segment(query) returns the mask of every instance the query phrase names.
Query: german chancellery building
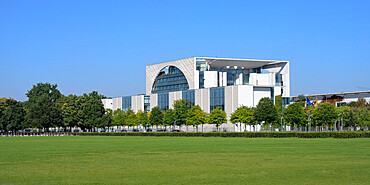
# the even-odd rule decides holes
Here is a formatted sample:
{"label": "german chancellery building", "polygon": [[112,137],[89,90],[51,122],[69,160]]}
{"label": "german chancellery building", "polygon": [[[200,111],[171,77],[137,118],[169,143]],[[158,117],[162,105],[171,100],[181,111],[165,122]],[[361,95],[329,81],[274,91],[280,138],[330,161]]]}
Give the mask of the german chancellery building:
{"label": "german chancellery building", "polygon": [[191,105],[197,104],[208,113],[218,107],[226,112],[228,117],[241,105],[252,107],[256,106],[261,98],[268,97],[275,101],[276,97],[281,97],[283,103],[289,103],[290,89],[289,61],[269,60],[244,59],[224,58],[193,57],[155,64],[146,66],[146,95],[126,96],[102,100],[105,107],[113,110],[120,109],[125,111],[130,108],[136,112],[139,110],[149,111],[156,106],[163,110],[173,108],[173,102],[179,99],[183,99]]}

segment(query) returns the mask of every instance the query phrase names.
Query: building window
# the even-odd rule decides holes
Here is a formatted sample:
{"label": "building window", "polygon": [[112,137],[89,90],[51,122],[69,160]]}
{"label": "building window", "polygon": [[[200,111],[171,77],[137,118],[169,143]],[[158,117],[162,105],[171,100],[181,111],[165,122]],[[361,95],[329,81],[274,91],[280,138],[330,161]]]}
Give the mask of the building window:
{"label": "building window", "polygon": [[274,105],[274,96],[275,98],[274,93],[274,88],[272,87],[270,87],[270,96],[271,96],[270,98],[272,101]]}
{"label": "building window", "polygon": [[196,70],[199,71],[206,71],[207,69],[206,61],[205,60],[201,58],[197,58],[196,61]]}
{"label": "building window", "polygon": [[150,112],[150,96],[144,96],[144,111],[146,112]]}
{"label": "building window", "polygon": [[169,93],[158,93],[158,107],[163,111],[168,110],[169,108]]}
{"label": "building window", "polygon": [[182,72],[181,71],[181,70],[176,67],[172,66],[165,67],[167,68],[162,69],[158,76],[156,78],[153,85],[152,92],[153,93],[171,92],[176,91],[180,91],[189,89],[189,86],[186,78]]}
{"label": "building window", "polygon": [[127,96],[129,97],[122,97],[122,109],[123,111],[127,111],[131,106],[131,96]]}
{"label": "building window", "polygon": [[338,102],[336,103],[337,107],[346,106],[348,104],[345,102]]}
{"label": "building window", "polygon": [[277,86],[283,86],[282,74],[279,74],[279,73],[275,75],[276,85]]}
{"label": "building window", "polygon": [[186,101],[186,102],[189,107],[190,108],[194,106],[195,102],[195,90],[186,90],[188,91],[183,91],[182,94],[182,99]]}
{"label": "building window", "polygon": [[219,109],[224,111],[225,105],[225,94],[224,87],[216,87],[214,88],[210,88],[210,111],[212,111],[214,109],[219,108]]}
{"label": "building window", "polygon": [[199,89],[205,88],[204,87],[204,72],[202,71],[200,72],[199,73]]}
{"label": "building window", "polygon": [[243,85],[248,85],[249,83],[249,74],[243,74]]}

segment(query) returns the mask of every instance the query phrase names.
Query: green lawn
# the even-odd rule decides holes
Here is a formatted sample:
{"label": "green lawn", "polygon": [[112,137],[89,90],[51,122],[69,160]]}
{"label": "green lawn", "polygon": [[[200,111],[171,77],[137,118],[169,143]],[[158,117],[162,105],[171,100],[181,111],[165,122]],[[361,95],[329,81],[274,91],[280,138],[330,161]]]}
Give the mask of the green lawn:
{"label": "green lawn", "polygon": [[209,138],[193,137],[136,137],[73,136],[69,137],[28,137],[0,138],[0,184],[370,184],[370,139],[363,138],[355,139],[334,139],[330,138],[322,139],[274,138],[225,138],[213,137]]}

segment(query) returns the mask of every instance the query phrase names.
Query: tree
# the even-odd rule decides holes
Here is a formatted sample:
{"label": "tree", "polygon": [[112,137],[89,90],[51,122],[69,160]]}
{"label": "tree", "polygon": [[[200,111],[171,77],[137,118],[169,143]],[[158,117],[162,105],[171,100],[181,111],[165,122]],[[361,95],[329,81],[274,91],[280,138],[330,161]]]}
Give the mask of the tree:
{"label": "tree", "polygon": [[338,114],[337,113],[334,105],[328,102],[324,102],[319,105],[320,106],[316,108],[312,117],[319,126],[321,126],[331,124],[338,118]]}
{"label": "tree", "polygon": [[206,121],[206,114],[201,108],[199,105],[194,105],[188,112],[187,123],[190,125],[196,126],[198,132],[198,125],[202,125],[202,133],[203,131],[203,125]]}
{"label": "tree", "polygon": [[218,108],[214,109],[213,109],[209,115],[209,117],[207,119],[207,123],[211,124],[215,124],[218,131],[219,125],[220,125],[227,122],[226,113],[222,110],[221,110]]}
{"label": "tree", "polygon": [[169,126],[175,125],[175,120],[174,113],[173,109],[169,109],[165,111],[163,120],[163,124],[166,125],[171,125]]}
{"label": "tree", "polygon": [[138,126],[139,122],[138,124],[138,119],[136,113],[130,108],[129,108],[126,113],[126,117],[127,117],[126,121],[126,125],[129,126],[133,126],[131,127]]}
{"label": "tree", "polygon": [[146,126],[149,122],[148,115],[145,111],[139,110],[137,114],[138,123],[141,124],[141,125],[146,127]]}
{"label": "tree", "polygon": [[87,101],[93,99],[97,100],[106,99],[107,97],[98,93],[97,91],[92,91],[92,92],[88,94],[84,93],[83,96],[83,98]]}
{"label": "tree", "polygon": [[40,96],[32,103],[33,105],[28,108],[26,117],[31,126],[38,128],[47,128],[46,132],[51,127],[60,126],[62,122],[61,110],[57,107],[52,98],[47,94],[43,94]]}
{"label": "tree", "polygon": [[259,103],[258,103],[255,111],[254,114],[255,119],[259,122],[265,121],[265,125],[270,124],[270,128],[272,123],[276,121],[277,121],[279,116],[275,107],[273,104],[273,103],[270,98],[265,97],[260,99]]}
{"label": "tree", "polygon": [[358,110],[358,116],[357,121],[360,127],[364,130],[364,129],[369,127],[370,125],[370,114],[369,110],[365,108],[362,108]]}
{"label": "tree", "polygon": [[72,95],[67,96],[63,96],[58,100],[58,104],[60,104],[62,117],[62,127],[66,130],[67,127],[71,128],[77,126],[79,120],[78,115],[78,111],[81,107],[81,101],[79,97],[71,94]]}
{"label": "tree", "polygon": [[125,125],[127,116],[126,115],[124,111],[120,109],[116,109],[118,110],[113,111],[112,120],[112,125],[115,126],[123,126]]}
{"label": "tree", "polygon": [[154,107],[153,107],[150,114],[149,121],[150,125],[154,126],[155,125],[157,126],[162,124],[163,122],[163,117],[164,117],[163,113],[158,106]]}
{"label": "tree", "polygon": [[56,103],[59,98],[61,98],[62,94],[60,92],[57,88],[58,86],[57,84],[43,83],[37,83],[37,85],[33,85],[33,88],[26,93],[26,95],[28,98],[28,99],[25,103],[26,107],[28,108],[37,102],[41,96],[46,94],[51,102]]}
{"label": "tree", "polygon": [[175,100],[173,105],[174,109],[174,117],[176,120],[176,125],[181,125],[186,124],[186,121],[188,109],[189,106],[187,104],[185,100],[181,99],[182,100]]}
{"label": "tree", "polygon": [[16,132],[18,130],[25,128],[25,117],[26,113],[23,106],[22,102],[19,102],[13,99],[6,99],[5,103],[2,104],[4,105],[0,105],[0,109],[2,109],[0,118],[2,125],[1,123],[1,128],[5,130],[6,131],[12,131]]}
{"label": "tree", "polygon": [[[230,121],[235,124],[238,123],[242,123],[250,125],[254,124],[254,119],[253,112],[251,108],[244,106],[240,106],[242,107],[239,107],[231,114]],[[240,132],[241,130],[241,124],[240,126]]]}
{"label": "tree", "polygon": [[[349,123],[350,116],[350,112],[352,108],[348,106],[342,106],[340,107],[336,107],[336,112],[339,114],[341,114],[340,116],[338,115],[338,118],[342,118],[343,122],[342,124],[344,124],[341,126],[344,126]],[[353,115],[353,112],[352,113]]]}
{"label": "tree", "polygon": [[102,118],[102,121],[100,129],[101,128],[108,127],[108,132],[110,132],[110,127],[113,126],[112,123],[113,111],[111,109],[107,109],[106,108],[105,113]]}
{"label": "tree", "polygon": [[294,126],[295,129],[296,127],[296,125],[302,126],[306,125],[307,115],[304,111],[302,106],[301,105],[297,103],[292,103],[294,104],[290,104],[283,112],[284,118],[289,124],[293,124]]}
{"label": "tree", "polygon": [[91,99],[82,104],[82,108],[78,113],[79,120],[78,125],[83,129],[87,129],[91,130],[93,128],[97,127],[101,127],[103,123],[103,116],[105,113],[105,111],[103,103],[99,100],[93,99]]}

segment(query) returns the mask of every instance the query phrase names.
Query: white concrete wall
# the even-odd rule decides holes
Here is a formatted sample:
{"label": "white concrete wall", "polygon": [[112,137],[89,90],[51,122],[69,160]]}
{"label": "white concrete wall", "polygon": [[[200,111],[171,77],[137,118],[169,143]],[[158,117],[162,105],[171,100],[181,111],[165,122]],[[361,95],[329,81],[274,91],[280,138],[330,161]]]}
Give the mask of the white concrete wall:
{"label": "white concrete wall", "polygon": [[157,94],[151,94],[150,97],[150,110],[154,107],[158,105],[158,101],[157,98],[158,98]]}
{"label": "white concrete wall", "polygon": [[113,98],[113,110],[122,109],[122,97],[115,97],[117,98]]}
{"label": "white concrete wall", "polygon": [[131,96],[131,108],[134,112],[138,113],[137,112],[140,110],[144,111],[144,95],[139,95],[135,96]]}
{"label": "white concrete wall", "polygon": [[182,98],[182,91],[177,91],[173,92],[169,92],[169,108],[172,109],[173,109],[173,104],[175,100],[183,99]]}
{"label": "white concrete wall", "polygon": [[113,110],[113,99],[103,99],[101,100],[103,104],[105,109],[109,109]]}
{"label": "white concrete wall", "polygon": [[196,89],[195,92],[195,104],[200,106],[205,112],[209,113],[210,111],[210,104],[209,100],[210,100],[209,92],[210,92],[209,88],[205,89]]}
{"label": "white concrete wall", "polygon": [[218,86],[218,82],[217,75],[218,77],[217,71],[204,71],[204,88],[216,87]]}
{"label": "white concrete wall", "polygon": [[254,108],[258,104],[260,99],[266,97],[270,98],[271,97],[271,93],[270,88],[262,87],[254,87],[253,94],[254,103],[253,104]]}
{"label": "white concrete wall", "polygon": [[253,107],[254,105],[254,99],[253,86],[249,85],[240,85],[242,86],[238,86],[238,106],[242,106],[243,105],[249,107]]}
{"label": "white concrete wall", "polygon": [[225,89],[225,111],[227,115],[227,119],[229,120],[231,115],[236,109],[238,106],[238,87],[240,86],[226,86]]}
{"label": "white concrete wall", "polygon": [[196,65],[195,58],[193,57],[189,57],[189,58],[172,61],[161,63],[146,66],[146,93],[147,95],[151,94],[151,89],[152,91],[153,84],[160,71],[164,68],[168,66],[174,66],[181,70],[185,77],[189,85],[189,89],[193,89],[196,87],[195,78]]}
{"label": "white concrete wall", "polygon": [[254,73],[250,73],[250,77],[249,82],[250,85],[263,86],[275,86],[275,74],[273,73],[260,74]]}

